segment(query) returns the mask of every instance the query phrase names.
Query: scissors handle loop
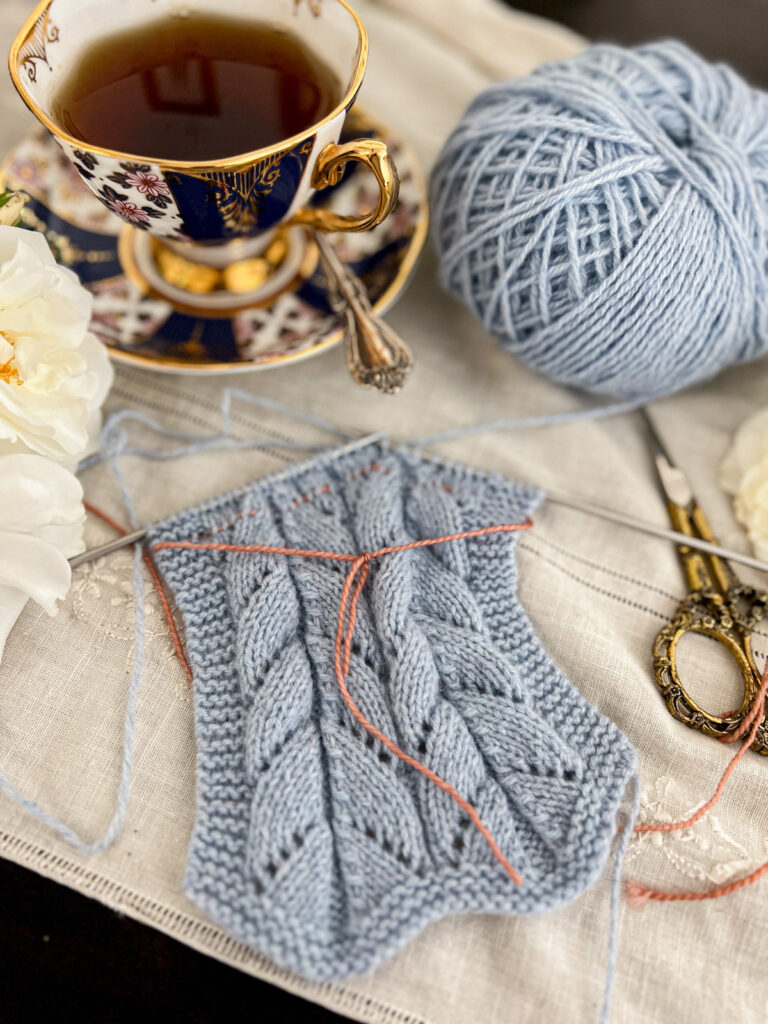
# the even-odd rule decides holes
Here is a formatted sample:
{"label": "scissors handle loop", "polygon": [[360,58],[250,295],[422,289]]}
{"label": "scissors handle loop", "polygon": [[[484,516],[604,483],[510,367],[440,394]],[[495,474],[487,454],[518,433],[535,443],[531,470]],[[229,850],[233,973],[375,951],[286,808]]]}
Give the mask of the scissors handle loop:
{"label": "scissors handle loop", "polygon": [[[729,600],[715,591],[694,591],[688,595],[679,607],[672,621],[659,632],[653,647],[655,679],[671,714],[682,723],[707,735],[721,739],[735,731],[751,708],[760,687],[760,675],[754,663],[748,629],[736,616]],[[690,634],[706,635],[722,644],[735,661],[744,681],[744,694],[741,706],[736,712],[723,716],[712,715],[700,706],[688,693],[681,680],[677,663],[678,646],[683,637]],[[768,756],[768,724],[763,720],[751,748],[761,755]],[[738,586],[748,593],[752,588]]]}

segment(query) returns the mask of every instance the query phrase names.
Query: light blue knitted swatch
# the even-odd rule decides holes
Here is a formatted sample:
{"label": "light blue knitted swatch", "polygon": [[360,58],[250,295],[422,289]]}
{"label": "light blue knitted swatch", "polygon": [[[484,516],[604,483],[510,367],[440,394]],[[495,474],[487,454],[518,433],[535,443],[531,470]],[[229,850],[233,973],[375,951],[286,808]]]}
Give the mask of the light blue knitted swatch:
{"label": "light blue knitted swatch", "polygon": [[[507,533],[391,555],[372,564],[357,616],[348,686],[361,712],[397,744],[443,777],[470,801],[525,884],[516,888],[457,804],[358,727],[339,694],[332,662],[341,589],[348,566],[334,562],[249,553],[162,549],[155,557],[184,617],[187,651],[194,673],[198,759],[196,820],[185,877],[185,890],[198,907],[240,940],[309,979],[331,980],[366,971],[387,958],[428,923],[457,912],[534,913],[572,901],[598,876],[608,856],[620,800],[636,764],[634,752],[622,733],[579,695],[544,653],[516,596],[515,536]],[[151,529],[150,543],[207,539],[356,553],[525,518],[542,496],[530,488],[462,467],[374,444],[341,457],[324,458],[171,518]]]}

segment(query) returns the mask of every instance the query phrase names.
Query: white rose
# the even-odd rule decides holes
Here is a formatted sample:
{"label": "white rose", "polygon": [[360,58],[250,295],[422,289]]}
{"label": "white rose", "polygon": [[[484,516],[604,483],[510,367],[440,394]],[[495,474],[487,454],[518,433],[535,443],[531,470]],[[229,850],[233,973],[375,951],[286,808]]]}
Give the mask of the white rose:
{"label": "white rose", "polygon": [[768,560],[768,408],[752,416],[739,427],[731,448],[720,466],[720,479],[725,490],[734,495],[734,514],[746,529],[757,557]]}
{"label": "white rose", "polygon": [[66,596],[70,586],[71,574],[68,558],[84,550],[83,531],[85,512],[82,502],[82,488],[76,477],[65,468],[38,454],[0,455],[0,659],[9,632],[28,599],[33,599],[52,615],[56,613],[56,602]]}
{"label": "white rose", "polygon": [[768,409],[764,409],[747,419],[737,430],[731,448],[725,457],[720,468],[720,476],[722,485],[729,493],[736,494],[746,473],[754,466],[768,458]]}
{"label": "white rose", "polygon": [[73,272],[57,264],[43,236],[36,232],[0,225],[0,454],[32,451],[73,466],[97,447],[100,424],[100,407],[110,387],[113,375],[105,347],[88,331],[92,298]]}

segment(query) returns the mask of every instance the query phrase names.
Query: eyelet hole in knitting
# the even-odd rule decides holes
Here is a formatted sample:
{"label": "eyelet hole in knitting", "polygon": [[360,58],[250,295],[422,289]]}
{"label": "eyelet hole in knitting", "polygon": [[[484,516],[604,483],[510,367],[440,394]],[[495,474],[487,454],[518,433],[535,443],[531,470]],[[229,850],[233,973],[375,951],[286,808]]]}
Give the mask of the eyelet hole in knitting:
{"label": "eyelet hole in knitting", "polygon": [[[401,849],[397,849],[392,840],[386,837],[379,837],[372,826],[367,826],[363,831],[365,837],[376,843],[381,848],[383,852],[389,855],[394,855],[395,859],[406,868],[411,868],[412,864],[412,858]],[[425,873],[423,868],[417,868],[416,873],[419,878],[425,877]],[[360,827],[357,823],[353,823],[356,827]]]}

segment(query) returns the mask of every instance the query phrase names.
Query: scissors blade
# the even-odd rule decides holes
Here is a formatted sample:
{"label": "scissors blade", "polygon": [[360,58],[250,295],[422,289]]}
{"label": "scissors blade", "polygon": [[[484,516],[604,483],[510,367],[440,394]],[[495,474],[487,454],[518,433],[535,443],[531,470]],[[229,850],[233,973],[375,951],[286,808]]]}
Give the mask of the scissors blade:
{"label": "scissors blade", "polygon": [[646,407],[641,409],[648,430],[652,455],[662,489],[668,501],[683,508],[691,508],[694,502],[694,498],[691,486],[684,472],[676,466],[657,431],[650,415]]}
{"label": "scissors blade", "polygon": [[[648,430],[651,450],[673,524],[677,530],[687,534],[692,534],[711,544],[717,545],[717,540],[702,510],[694,496],[688,479],[682,470],[675,465],[658,432],[646,407],[642,411]],[[709,551],[706,560],[697,552],[695,544],[690,542],[678,549],[689,585],[692,590],[718,589],[726,596],[732,587],[739,585],[739,580],[725,559]]]}

